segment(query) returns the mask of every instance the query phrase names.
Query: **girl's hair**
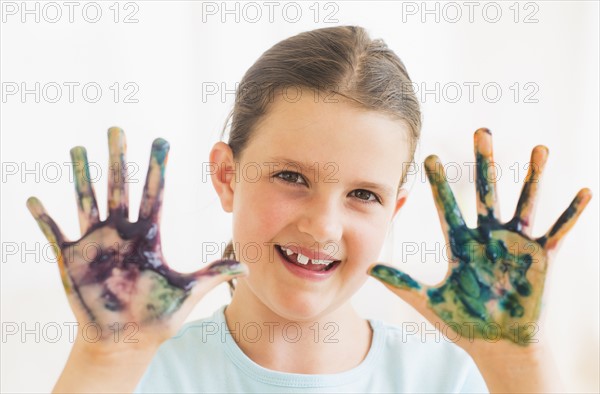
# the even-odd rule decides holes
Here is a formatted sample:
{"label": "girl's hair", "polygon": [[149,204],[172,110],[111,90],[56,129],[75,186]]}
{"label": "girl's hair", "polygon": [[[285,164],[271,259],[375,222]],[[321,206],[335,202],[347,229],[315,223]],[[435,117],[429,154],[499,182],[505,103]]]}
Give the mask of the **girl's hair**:
{"label": "girl's hair", "polygon": [[[246,72],[239,84],[233,109],[228,115],[221,136],[222,140],[230,120],[231,125],[228,143],[235,158],[239,158],[256,129],[257,124],[267,112],[275,96],[273,92],[293,91],[290,96],[294,97],[298,91],[310,91],[323,95],[336,94],[355,102],[359,107],[388,114],[406,123],[410,130],[410,160],[414,161],[414,154],[421,130],[421,115],[419,103],[404,65],[395,53],[380,39],[371,39],[364,28],[356,26],[338,26],[307,31],[281,41],[265,52]],[[231,240],[223,252],[222,258],[236,259]],[[407,179],[404,171],[398,190]],[[234,285],[230,279],[230,294],[233,295]]]}

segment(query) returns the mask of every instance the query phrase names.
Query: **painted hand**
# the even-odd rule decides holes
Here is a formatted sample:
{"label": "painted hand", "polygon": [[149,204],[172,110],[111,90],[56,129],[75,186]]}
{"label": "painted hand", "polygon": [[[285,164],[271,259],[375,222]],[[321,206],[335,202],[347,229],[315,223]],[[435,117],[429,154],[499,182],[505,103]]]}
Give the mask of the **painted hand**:
{"label": "painted hand", "polygon": [[391,290],[414,307],[438,328],[441,323],[445,329],[449,327],[463,338],[469,338],[469,342],[479,339],[495,342],[501,339],[508,340],[523,346],[533,343],[541,308],[543,289],[550,257],[558,248],[560,241],[573,225],[591,198],[591,192],[588,188],[581,189],[569,206],[546,234],[538,238],[531,238],[531,231],[534,206],[540,178],[548,155],[547,148],[540,145],[533,149],[529,168],[514,217],[508,223],[500,223],[495,183],[496,175],[493,163],[491,134],[486,128],[475,131],[476,182],[478,225],[473,229],[467,227],[448,184],[440,161],[434,154],[426,159],[425,165],[445,237],[450,263],[446,278],[438,286],[429,286],[419,283],[406,274],[392,267],[376,264],[370,265],[368,273],[380,280]]}
{"label": "painted hand", "polygon": [[126,142],[123,131],[117,127],[108,130],[110,161],[108,200],[108,216],[104,222],[100,220],[94,191],[90,181],[88,162],[85,147],[76,147],[71,150],[81,232],[81,238],[75,242],[67,241],[58,227],[37,198],[28,198],[27,206],[50,243],[54,245],[62,281],[71,306],[80,324],[92,322],[100,325],[103,340],[115,335],[115,330],[133,331],[143,330],[159,342],[172,336],[200,298],[216,285],[233,277],[247,273],[247,266],[232,260],[219,260],[196,272],[189,274],[182,274],[174,271],[166,264],[161,248],[159,224],[163,193],[165,168],[169,147],[167,141],[159,138],[153,142],[150,163],[137,222],[133,223],[128,220],[128,187],[125,157]]}

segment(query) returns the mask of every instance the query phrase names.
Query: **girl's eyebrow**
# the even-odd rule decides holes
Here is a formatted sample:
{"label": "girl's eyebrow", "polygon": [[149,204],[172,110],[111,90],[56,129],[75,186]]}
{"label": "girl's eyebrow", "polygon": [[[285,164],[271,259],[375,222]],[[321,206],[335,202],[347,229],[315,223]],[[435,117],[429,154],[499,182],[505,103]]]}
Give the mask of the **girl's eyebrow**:
{"label": "girl's eyebrow", "polygon": [[[324,183],[338,183],[339,179],[334,176],[338,168],[335,162],[324,163],[324,168],[330,170],[325,173],[318,162],[309,163],[309,162],[291,159],[283,156],[275,156],[268,159],[270,160],[264,163],[267,164],[283,164],[285,170],[291,171],[289,170],[299,169],[305,173],[314,173],[318,169],[320,177]],[[355,187],[360,188],[371,189],[379,192],[384,197],[390,198],[394,195],[392,189],[386,185],[381,184],[368,181],[358,181],[353,183]]]}

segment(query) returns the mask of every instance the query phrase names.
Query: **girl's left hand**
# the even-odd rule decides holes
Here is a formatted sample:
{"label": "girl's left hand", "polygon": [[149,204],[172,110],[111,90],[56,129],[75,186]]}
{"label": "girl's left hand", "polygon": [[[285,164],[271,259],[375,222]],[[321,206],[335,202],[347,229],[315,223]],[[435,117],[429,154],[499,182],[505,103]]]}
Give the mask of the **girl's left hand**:
{"label": "girl's left hand", "polygon": [[546,234],[534,239],[531,234],[533,211],[540,178],[548,155],[548,149],[540,144],[533,149],[529,168],[514,217],[506,223],[499,223],[495,168],[493,164],[491,133],[486,129],[478,129],[474,136],[476,161],[476,181],[478,224],[476,228],[467,227],[448,184],[440,160],[433,154],[424,161],[445,237],[450,259],[449,269],[445,279],[438,286],[429,286],[419,283],[403,272],[386,265],[374,264],[369,267],[368,274],[380,280],[392,291],[412,306],[454,342],[474,357],[491,357],[495,355],[522,354],[538,347],[539,341],[537,337],[544,284],[550,259],[556,252],[563,237],[574,224],[591,198],[591,192],[588,188],[581,189],[569,206]]}

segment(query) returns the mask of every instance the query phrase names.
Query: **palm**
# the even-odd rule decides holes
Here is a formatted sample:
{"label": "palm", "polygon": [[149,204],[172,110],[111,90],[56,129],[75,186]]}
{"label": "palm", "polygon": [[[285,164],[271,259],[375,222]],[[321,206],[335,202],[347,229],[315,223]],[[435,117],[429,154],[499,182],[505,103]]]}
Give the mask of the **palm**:
{"label": "palm", "polygon": [[538,319],[547,265],[547,255],[540,244],[513,230],[506,229],[506,225],[499,225],[497,229],[492,230],[479,228],[473,229],[456,230],[460,235],[450,235],[452,248],[451,254],[454,265],[449,276],[440,286],[427,289],[430,307],[447,323],[460,327],[462,336],[468,336],[468,330],[473,330],[476,337],[488,338],[502,335],[516,342],[526,344],[535,331],[534,324]]}
{"label": "palm", "polygon": [[70,287],[87,311],[96,321],[109,323],[148,322],[169,314],[176,310],[185,298],[191,286],[197,279],[192,275],[181,275],[169,269],[162,256],[156,228],[151,222],[128,223],[125,219],[118,222],[110,220],[101,224],[77,242],[65,242],[62,247],[62,254]]}
{"label": "palm", "polygon": [[467,227],[448,184],[441,164],[436,156],[427,157],[425,164],[448,247],[451,263],[445,280],[437,286],[428,286],[420,284],[402,272],[383,265],[375,265],[370,271],[398,290],[398,295],[412,294],[408,298],[419,301],[450,327],[462,336],[496,340],[502,337],[521,345],[529,345],[536,331],[536,323],[539,318],[550,251],[556,250],[559,241],[572,226],[591,197],[589,189],[582,189],[568,208],[549,231],[542,237],[532,238],[530,233],[533,215],[533,210],[538,184],[547,156],[547,148],[540,146],[534,149],[528,174],[513,219],[506,223],[500,223],[496,193],[495,175],[492,157],[491,136],[486,129],[480,129],[475,134],[476,173],[478,224],[473,230]]}
{"label": "palm", "polygon": [[159,222],[164,182],[164,173],[169,146],[165,140],[157,139],[153,144],[149,168],[137,222],[133,223],[128,220],[128,195],[124,135],[121,129],[113,128],[109,130],[109,141],[111,168],[109,175],[109,214],[105,221],[100,221],[94,191],[90,182],[87,158],[84,147],[76,147],[71,150],[78,202],[80,225],[83,236],[75,242],[67,241],[56,224],[48,215],[39,201],[33,197],[28,200],[28,206],[48,240],[61,251],[57,254],[62,280],[71,305],[79,321],[99,323],[103,337],[112,335],[115,329],[124,330],[129,323],[144,326],[169,323],[198,284],[214,277],[238,274],[245,271],[238,262],[230,260],[217,261],[206,268],[191,274],[180,274],[169,268],[162,254],[160,239]]}

